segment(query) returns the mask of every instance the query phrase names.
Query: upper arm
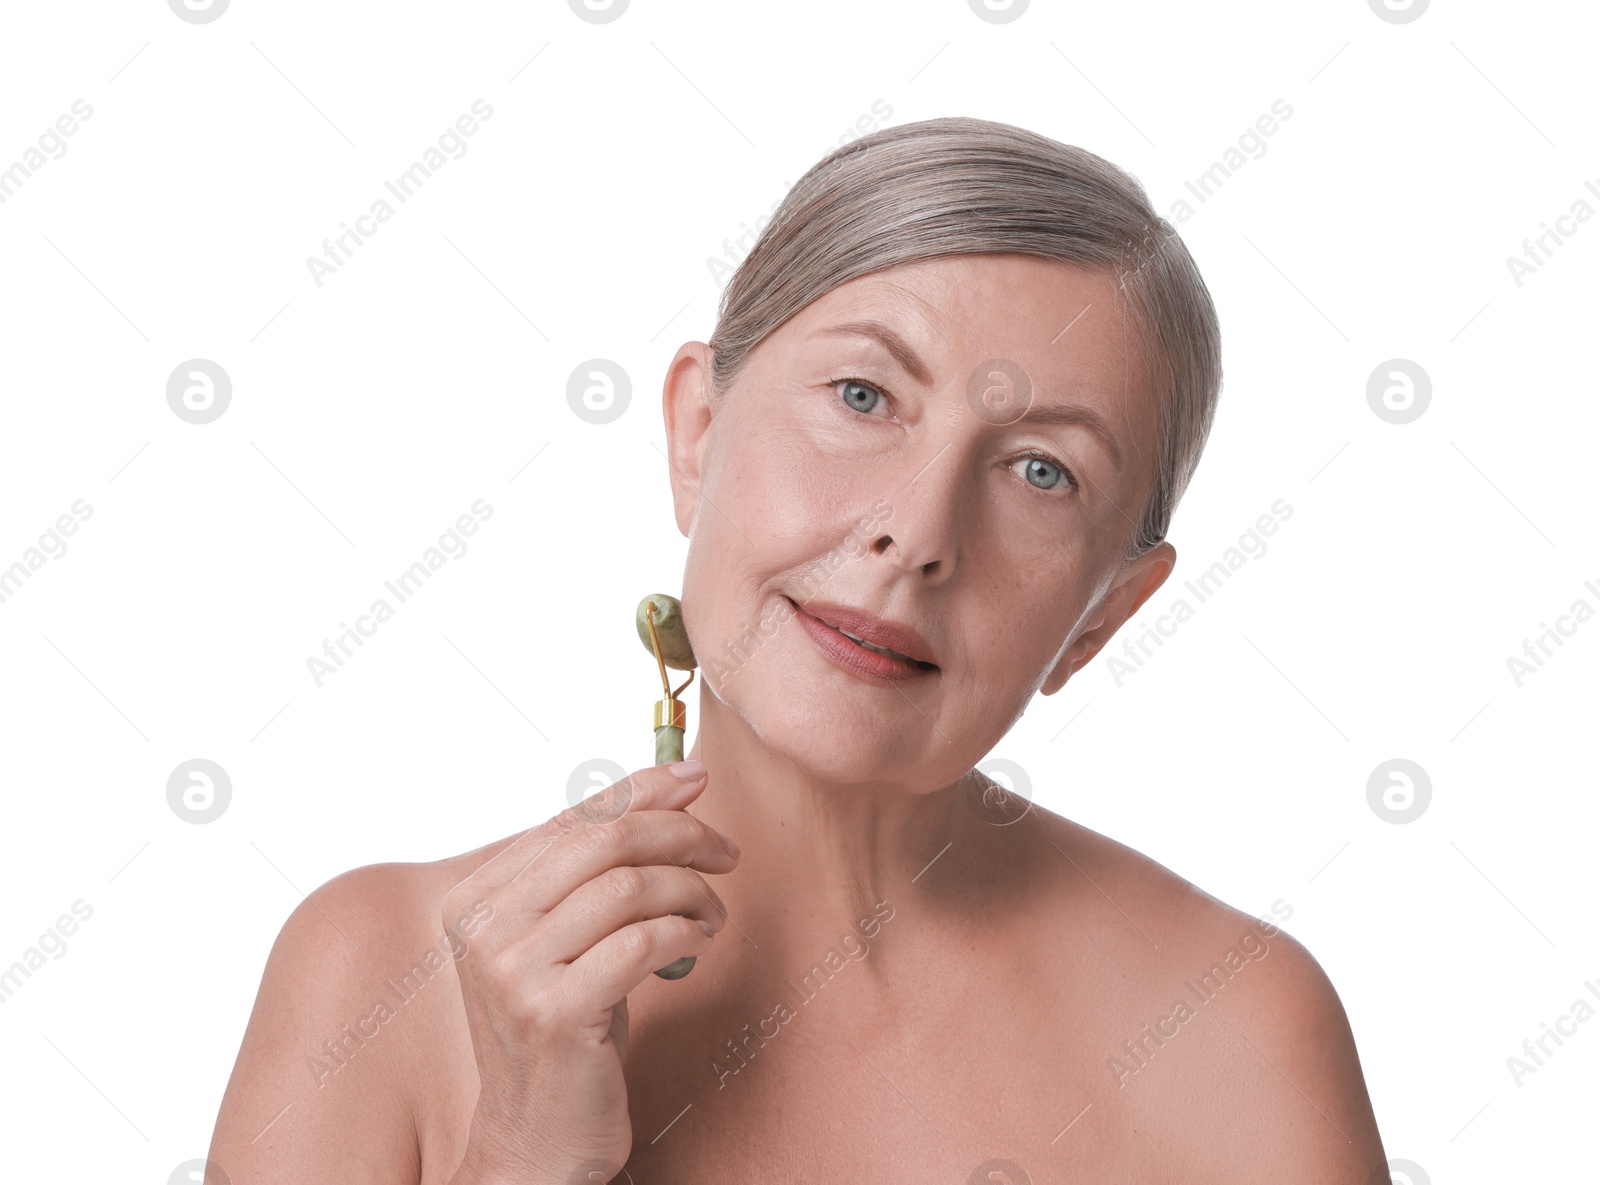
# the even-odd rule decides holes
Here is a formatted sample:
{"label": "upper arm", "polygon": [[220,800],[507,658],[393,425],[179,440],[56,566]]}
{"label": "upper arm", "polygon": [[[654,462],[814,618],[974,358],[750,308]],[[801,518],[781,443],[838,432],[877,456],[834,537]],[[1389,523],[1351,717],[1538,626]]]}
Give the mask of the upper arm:
{"label": "upper arm", "polygon": [[288,918],[270,952],[260,987],[218,1115],[209,1157],[237,1183],[332,1179],[350,1183],[418,1181],[418,1144],[405,1085],[413,1076],[399,1072],[407,1042],[383,1021],[380,1009],[401,1007],[384,980],[392,971],[395,932],[410,930],[394,916],[407,908],[408,889],[405,865],[376,865],[346,873],[313,891]]}
{"label": "upper arm", "polygon": [[1280,930],[1265,939],[1268,953],[1261,959],[1259,979],[1241,984],[1249,992],[1230,1027],[1238,1050],[1231,1069],[1249,1104],[1240,1115],[1240,1125],[1234,1136],[1249,1153],[1232,1162],[1227,1181],[1275,1183],[1289,1178],[1310,1185],[1358,1185],[1389,1180],[1385,1157],[1348,1017],[1328,976],[1304,946]]}
{"label": "upper arm", "polygon": [[1138,1081],[1126,1122],[1130,1138],[1150,1145],[1152,1162],[1174,1181],[1236,1185],[1389,1185],[1389,1173],[1349,1020],[1330,979],[1305,946],[1274,925],[1235,910],[1135,850],[1071,823],[1057,851],[1074,851],[1073,865],[1130,924],[1136,916],[1150,953],[1133,942],[1116,1006],[1132,1028],[1149,1019],[1124,1046],[1126,1062],[1117,1062],[1120,1083]]}

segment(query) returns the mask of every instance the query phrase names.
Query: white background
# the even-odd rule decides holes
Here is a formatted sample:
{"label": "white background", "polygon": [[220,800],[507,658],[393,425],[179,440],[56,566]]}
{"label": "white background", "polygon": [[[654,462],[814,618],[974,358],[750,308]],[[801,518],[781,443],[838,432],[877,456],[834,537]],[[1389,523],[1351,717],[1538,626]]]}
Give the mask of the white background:
{"label": "white background", "polygon": [[[1252,914],[1281,899],[1349,1009],[1387,1150],[1442,1183],[1557,1177],[1591,1162],[1600,1023],[1589,1023],[1517,1086],[1505,1062],[1600,979],[1593,878],[1595,672],[1600,623],[1587,622],[1518,687],[1505,661],[1580,598],[1600,610],[1592,483],[1596,218],[1518,286],[1505,261],[1599,182],[1590,6],[1437,2],[1411,24],[1383,21],[1363,2],[1280,5],[1034,5],[1016,22],[990,24],[957,0],[790,5],[637,2],[613,24],[585,23],[564,4],[234,3],[207,25],[143,3],[8,5],[0,29],[0,169],[82,98],[94,113],[0,208],[0,567],[18,561],[78,498],[93,509],[67,545],[0,605],[5,787],[0,967],[20,957],[79,898],[94,914],[0,1009],[10,1177],[157,1182],[204,1151],[269,945],[302,894],[351,866],[444,857],[530,825],[565,806],[568,773],[588,758],[647,765],[653,670],[629,624],[642,593],[677,590],[686,545],[671,521],[658,399],[666,362],[682,342],[710,336],[720,287],[707,264],[853,128],[961,113],[1008,121],[1097,152],[1137,174],[1162,213],[1279,98],[1294,116],[1180,228],[1220,307],[1227,374],[1212,442],[1172,529],[1181,567],[1142,617],[1148,625],[1279,498],[1294,509],[1275,535],[1135,673],[1116,680],[1103,658],[1029,713],[994,751],[1027,769],[1036,801],[1127,843]],[[320,688],[305,662],[480,498],[494,508],[470,543]],[[480,98],[494,115],[341,269],[317,285],[305,263]],[[185,423],[166,404],[167,376],[189,358],[213,359],[232,377],[232,404],[212,424]],[[632,404],[613,424],[586,424],[567,405],[568,375],[598,356],[632,376]],[[1433,800],[1415,823],[1386,823],[1367,803],[1368,774],[1394,756],[1426,769]],[[1426,369],[1433,401],[1414,423],[1386,423],[1367,404],[1368,375],[1397,356]],[[214,823],[186,823],[167,803],[168,774],[198,756],[228,771],[233,799]]]}

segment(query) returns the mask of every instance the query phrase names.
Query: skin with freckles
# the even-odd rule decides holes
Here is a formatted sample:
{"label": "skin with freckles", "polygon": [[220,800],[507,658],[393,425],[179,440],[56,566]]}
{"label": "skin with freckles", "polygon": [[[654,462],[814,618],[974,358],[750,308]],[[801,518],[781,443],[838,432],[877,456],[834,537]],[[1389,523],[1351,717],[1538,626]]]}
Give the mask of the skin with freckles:
{"label": "skin with freckles", "polygon": [[[1138,339],[1111,276],[1024,255],[946,256],[860,278],[813,302],[754,349],[730,390],[711,389],[709,346],[684,344],[666,374],[664,408],[676,522],[690,540],[681,601],[702,674],[689,756],[706,763],[704,786],[681,810],[736,841],[737,863],[669,869],[723,926],[696,954],[696,970],[678,982],[640,974],[594,1035],[626,1091],[626,1171],[616,1181],[962,1181],[1385,1182],[1389,1175],[1347,1018],[1321,967],[1288,934],[1228,907],[1142,855],[1041,808],[997,812],[972,771],[1040,693],[1055,694],[1167,579],[1176,554],[1165,542],[1129,564],[1123,555],[1155,476],[1158,414]],[[306,1074],[306,1051],[371,1011],[372,987],[400,974],[438,934],[441,911],[520,840],[510,837],[438,863],[361,868],[316,890],[279,936],[223,1107],[211,1153],[236,1184],[322,1174],[353,1182],[529,1181],[480,1157],[489,1089],[504,1112],[506,1066],[538,1060],[488,1027],[471,963],[445,968],[330,1077]],[[530,1104],[495,1121],[495,1149],[559,1143]],[[502,894],[495,915],[525,927],[550,907]],[[537,894],[545,869],[534,863],[506,893]],[[1140,793],[1136,771],[1111,793]]]}

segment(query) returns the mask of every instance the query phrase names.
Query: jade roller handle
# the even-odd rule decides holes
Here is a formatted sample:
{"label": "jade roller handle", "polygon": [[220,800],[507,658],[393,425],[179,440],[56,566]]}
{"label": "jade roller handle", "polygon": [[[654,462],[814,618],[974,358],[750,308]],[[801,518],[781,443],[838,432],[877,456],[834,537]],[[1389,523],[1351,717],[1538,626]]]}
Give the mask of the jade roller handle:
{"label": "jade roller handle", "polygon": [[[680,725],[665,724],[655,729],[655,754],[656,764],[675,763],[683,760],[683,729]],[[654,972],[659,977],[670,980],[684,977],[693,969],[696,959],[692,956],[685,956]]]}
{"label": "jade roller handle", "polygon": [[[636,628],[642,642],[656,657],[663,682],[664,698],[655,705],[655,765],[683,761],[683,742],[686,710],[667,684],[666,667],[692,671],[696,664],[684,626],[680,603],[677,599],[663,594],[655,594],[642,599],[636,611]],[[660,978],[671,980],[685,977],[695,965],[696,957],[686,956],[653,972]]]}
{"label": "jade roller handle", "polygon": [[676,763],[683,760],[683,727],[668,724],[655,728],[655,764]]}

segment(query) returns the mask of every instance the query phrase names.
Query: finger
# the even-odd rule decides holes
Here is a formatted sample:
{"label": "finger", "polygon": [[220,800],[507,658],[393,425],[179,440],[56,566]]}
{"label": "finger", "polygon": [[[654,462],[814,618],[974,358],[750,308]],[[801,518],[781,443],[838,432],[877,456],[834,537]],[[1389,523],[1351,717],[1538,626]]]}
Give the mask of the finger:
{"label": "finger", "polygon": [[548,849],[499,889],[493,899],[493,924],[503,934],[518,934],[526,932],[583,885],[614,869],[626,867],[673,866],[717,874],[730,872],[738,863],[714,828],[684,811],[655,810],[629,813],[610,825],[578,829],[552,842]]}
{"label": "finger", "polygon": [[445,915],[450,917],[459,904],[485,899],[543,857],[557,838],[590,827],[607,825],[632,810],[680,810],[705,790],[706,778],[703,762],[676,763],[689,777],[674,774],[670,765],[659,765],[637,770],[611,786],[528,830],[468,875],[445,895]]}
{"label": "finger", "polygon": [[699,873],[682,868],[658,865],[642,867],[622,866],[612,868],[579,886],[543,918],[538,926],[540,959],[569,965],[614,932],[636,922],[671,915],[705,921],[718,931],[726,924],[727,910],[720,898]]}
{"label": "finger", "polygon": [[560,993],[581,1010],[614,1006],[655,970],[685,956],[704,956],[716,941],[702,929],[700,921],[674,915],[643,920],[625,927],[604,938],[576,961],[561,978]]}

